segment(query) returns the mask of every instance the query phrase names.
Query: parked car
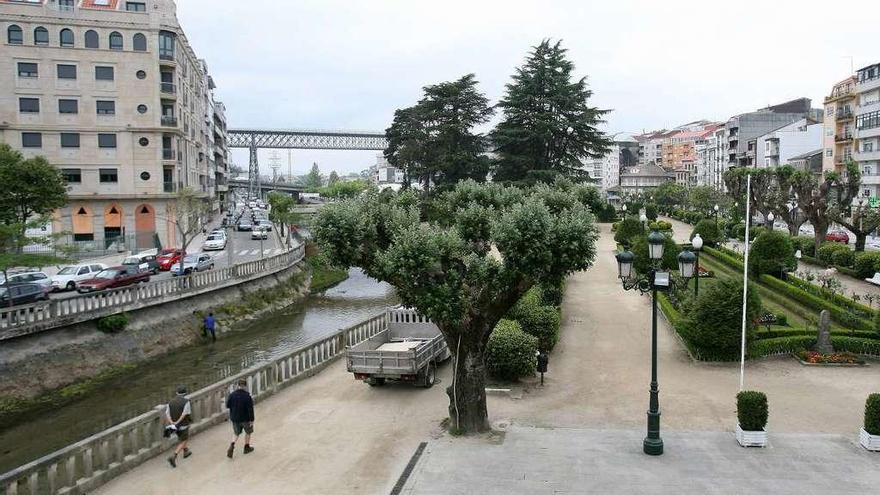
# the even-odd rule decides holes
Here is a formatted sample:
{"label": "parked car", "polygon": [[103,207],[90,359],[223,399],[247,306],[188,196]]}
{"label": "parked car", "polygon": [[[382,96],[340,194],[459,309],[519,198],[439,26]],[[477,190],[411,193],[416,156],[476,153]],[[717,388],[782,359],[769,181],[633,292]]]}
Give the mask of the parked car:
{"label": "parked car", "polygon": [[244,219],[242,219],[237,225],[237,230],[240,231],[249,231],[253,230],[253,225],[250,220]]}
{"label": "parked car", "polygon": [[124,259],[122,263],[123,266],[136,266],[142,271],[149,272],[156,275],[159,271],[159,262],[155,254],[140,254],[131,256]]}
{"label": "parked car", "polygon": [[849,235],[844,231],[831,231],[826,234],[825,240],[832,242],[838,242],[848,244],[849,242]]}
{"label": "parked car", "polygon": [[78,293],[86,293],[122,287],[139,283],[150,281],[150,272],[146,271],[142,271],[139,267],[132,265],[111,267],[101,271],[93,278],[79,283],[77,289]]}
{"label": "parked car", "polygon": [[251,239],[254,240],[264,239],[268,239],[268,231],[264,228],[258,226],[253,229],[251,233]]}
{"label": "parked car", "polygon": [[186,252],[182,250],[174,248],[165,248],[158,254],[157,259],[160,271],[167,271],[171,269],[172,265],[179,262],[181,257],[186,255]]}
{"label": "parked car", "polygon": [[93,278],[99,272],[107,268],[107,265],[100,263],[95,264],[86,264],[66,266],[55,275],[51,277],[52,290],[57,291],[65,290],[70,291],[77,289],[77,283],[86,280]]}
{"label": "parked car", "polygon": [[0,285],[12,285],[26,283],[34,283],[39,285],[47,293],[52,291],[52,281],[44,272],[38,271],[24,271],[11,274],[10,273],[8,281],[4,279],[2,273],[0,273]]}
{"label": "parked car", "polygon": [[40,284],[34,283],[18,283],[0,287],[0,307],[15,306],[48,300],[48,294]]}
{"label": "parked car", "polygon": [[226,248],[227,240],[226,236],[220,234],[212,233],[205,241],[203,245],[203,251],[212,250],[222,250]]}
{"label": "parked car", "polygon": [[179,263],[173,266],[171,270],[171,276],[188,275],[194,272],[198,272],[213,269],[214,265],[213,260],[210,255],[203,253],[195,253],[187,255],[183,259],[183,266]]}

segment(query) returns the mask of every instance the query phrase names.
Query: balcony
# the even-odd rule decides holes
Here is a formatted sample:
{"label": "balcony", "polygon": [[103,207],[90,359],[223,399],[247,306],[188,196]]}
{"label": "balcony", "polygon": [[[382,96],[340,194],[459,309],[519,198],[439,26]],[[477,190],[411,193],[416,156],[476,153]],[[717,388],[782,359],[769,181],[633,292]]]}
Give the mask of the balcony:
{"label": "balcony", "polygon": [[869,174],[864,174],[863,172],[862,177],[862,181],[861,181],[863,185],[880,185],[880,174],[875,173]]}
{"label": "balcony", "polygon": [[833,91],[831,95],[827,96],[824,101],[825,104],[827,104],[840,99],[849,98],[853,97],[854,95],[852,88],[838,88],[838,90]]}
{"label": "balcony", "polygon": [[178,121],[177,117],[171,116],[167,116],[163,115],[161,118],[161,125],[164,126],[173,127],[177,127],[178,125]]}
{"label": "balcony", "polygon": [[835,116],[836,121],[840,121],[849,120],[853,118],[853,114],[852,109],[846,108],[841,110],[838,110]]}
{"label": "balcony", "polygon": [[160,89],[162,93],[172,95],[176,95],[176,85],[173,83],[165,82],[161,82],[160,85]]}
{"label": "balcony", "polygon": [[162,152],[163,160],[171,160],[171,161],[175,160],[176,155],[175,150],[171,149],[163,149]]}
{"label": "balcony", "polygon": [[738,136],[737,134],[733,134],[728,136],[728,142],[734,142],[738,141]]}
{"label": "balcony", "polygon": [[856,132],[856,137],[863,139],[875,137],[880,137],[880,125],[875,127],[859,129]]}
{"label": "balcony", "polygon": [[880,160],[880,150],[876,151],[869,151],[857,152],[853,155],[856,161],[863,161]]}
{"label": "balcony", "polygon": [[861,80],[857,82],[857,91],[861,93],[875,89],[880,87],[880,77],[876,77],[869,79]]}
{"label": "balcony", "polygon": [[835,137],[835,142],[843,142],[850,141],[854,138],[853,137],[852,133],[846,133],[842,134],[836,134]]}
{"label": "balcony", "polygon": [[159,59],[162,61],[175,61],[174,51],[172,50],[160,50],[159,55]]}
{"label": "balcony", "polygon": [[167,181],[166,181],[164,182],[163,183],[163,191],[166,193],[175,193],[177,189],[176,187],[176,183],[172,181],[171,182]]}

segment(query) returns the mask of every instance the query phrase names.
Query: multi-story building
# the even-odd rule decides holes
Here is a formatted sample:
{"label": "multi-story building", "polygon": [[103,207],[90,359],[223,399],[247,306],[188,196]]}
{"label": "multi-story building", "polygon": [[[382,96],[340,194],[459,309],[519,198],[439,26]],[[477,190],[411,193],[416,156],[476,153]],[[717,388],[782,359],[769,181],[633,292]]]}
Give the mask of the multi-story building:
{"label": "multi-story building", "polygon": [[382,152],[376,155],[376,164],[371,169],[372,182],[381,190],[386,189],[399,190],[402,186],[404,182],[404,172],[389,163]]}
{"label": "multi-story building", "polygon": [[590,175],[591,179],[595,180],[602,190],[606,191],[620,184],[620,173],[622,168],[635,166],[638,164],[640,144],[634,137],[623,133],[617,133],[612,136],[613,142],[606,154],[602,157],[589,159],[584,162],[584,168]]}
{"label": "multi-story building", "polygon": [[791,158],[821,148],[823,139],[823,124],[810,119],[804,118],[773,130],[754,139],[749,148],[754,148],[756,152],[755,168],[773,168],[787,164]]}
{"label": "multi-story building", "polygon": [[804,118],[811,118],[818,121],[822,119],[822,111],[817,109],[811,109],[811,100],[807,98],[800,98],[791,101],[735,116],[728,120],[726,127],[728,138],[727,154],[729,167],[754,167],[756,163],[757,152],[755,138],[786,125]]}
{"label": "multi-story building", "polygon": [[856,77],[850,77],[835,84],[829,96],[824,99],[825,105],[823,143],[824,152],[823,161],[823,171],[841,171],[845,163],[852,158],[853,147],[854,112],[857,102],[857,95],[855,91],[856,83]]}
{"label": "multi-story building", "polygon": [[652,190],[667,182],[676,181],[675,174],[669,172],[657,165],[651,164],[634,167],[625,170],[620,176],[620,181],[619,192],[622,197],[648,193]]}
{"label": "multi-story building", "polygon": [[664,140],[671,131],[664,130],[649,132],[634,137],[639,144],[638,159],[638,165],[643,166],[649,164],[663,165],[663,154],[662,149]]}
{"label": "multi-story building", "polygon": [[824,150],[820,148],[803,154],[791,157],[788,160],[788,164],[798,170],[807,171],[812,172],[817,178],[822,175]]}
{"label": "multi-story building", "polygon": [[[68,183],[70,204],[54,213],[53,230],[71,232],[74,240],[105,248],[114,243],[148,247],[177,243],[174,209],[176,191],[189,186],[209,200],[226,190],[217,187],[219,177],[225,177],[227,151],[222,105],[213,103],[213,82],[191,48],[178,21],[174,0],[0,0],[4,41],[0,46],[0,87],[4,88],[0,103],[0,139],[28,157],[42,155],[61,170]],[[215,134],[215,119],[219,119],[221,131]]]}
{"label": "multi-story building", "polygon": [[855,90],[857,94],[858,105],[855,109],[854,139],[855,139],[853,159],[858,163],[862,173],[862,189],[861,196],[868,198],[880,197],[880,62],[857,70]]}

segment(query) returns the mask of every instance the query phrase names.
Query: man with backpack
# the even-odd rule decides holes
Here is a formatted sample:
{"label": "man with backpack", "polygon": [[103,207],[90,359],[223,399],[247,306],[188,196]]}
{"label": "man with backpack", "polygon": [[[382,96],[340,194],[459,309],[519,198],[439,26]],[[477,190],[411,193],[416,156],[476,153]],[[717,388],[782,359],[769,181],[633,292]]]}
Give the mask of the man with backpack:
{"label": "man with backpack", "polygon": [[244,454],[248,454],[254,450],[250,444],[251,436],[253,432],[254,413],[253,400],[247,389],[247,380],[241,379],[238,383],[238,388],[227,397],[226,406],[229,411],[229,417],[233,427],[234,436],[230,445],[227,451],[227,457],[231,459],[234,453],[235,445],[243,430],[245,433],[245,444],[243,450]]}
{"label": "man with backpack", "polygon": [[183,458],[188,458],[192,453],[187,447],[189,432],[189,428],[191,421],[191,402],[186,398],[187,390],[182,386],[177,389],[177,394],[167,405],[165,411],[165,420],[167,427],[176,433],[179,443],[175,449],[173,455],[167,459],[172,468],[176,468],[177,456],[183,450]]}

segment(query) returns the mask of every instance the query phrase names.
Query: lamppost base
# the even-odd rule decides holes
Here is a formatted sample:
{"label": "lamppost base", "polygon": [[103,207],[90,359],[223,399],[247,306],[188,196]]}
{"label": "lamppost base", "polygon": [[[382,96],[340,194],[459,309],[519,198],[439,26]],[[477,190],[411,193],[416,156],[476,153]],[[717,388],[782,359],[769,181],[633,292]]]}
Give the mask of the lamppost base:
{"label": "lamppost base", "polygon": [[650,455],[662,455],[664,447],[662,439],[658,438],[654,439],[646,437],[644,440],[643,445],[644,453]]}

